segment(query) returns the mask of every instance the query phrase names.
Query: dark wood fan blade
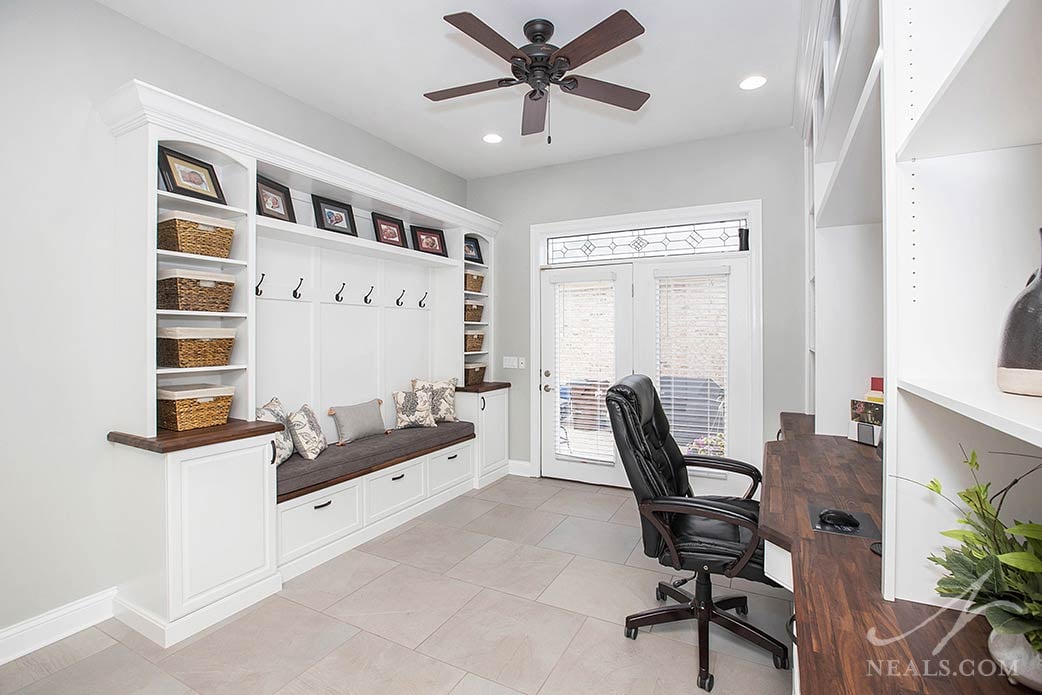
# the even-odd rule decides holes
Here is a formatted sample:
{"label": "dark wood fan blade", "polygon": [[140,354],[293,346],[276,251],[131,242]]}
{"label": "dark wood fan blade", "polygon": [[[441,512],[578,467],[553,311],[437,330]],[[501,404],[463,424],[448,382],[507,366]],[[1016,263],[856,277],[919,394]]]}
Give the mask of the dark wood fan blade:
{"label": "dark wood fan blade", "polygon": [[540,99],[532,99],[531,96],[534,92],[530,92],[524,99],[521,133],[523,136],[538,133],[544,130],[547,110],[548,98],[545,94]]}
{"label": "dark wood fan blade", "polygon": [[518,49],[481,20],[471,13],[467,12],[446,15],[443,19],[508,62],[517,57],[526,57]]}
{"label": "dark wood fan blade", "polygon": [[615,84],[577,75],[570,75],[562,86],[562,91],[633,111],[638,111],[650,97],[648,93]]}
{"label": "dark wood fan blade", "polygon": [[568,58],[569,69],[573,69],[629,41],[644,33],[644,28],[627,10],[620,10],[559,49],[551,57],[551,63],[558,57]]}
{"label": "dark wood fan blade", "polygon": [[426,93],[423,96],[433,101],[438,101],[481,92],[498,88],[502,86],[510,86],[510,80],[496,79]]}

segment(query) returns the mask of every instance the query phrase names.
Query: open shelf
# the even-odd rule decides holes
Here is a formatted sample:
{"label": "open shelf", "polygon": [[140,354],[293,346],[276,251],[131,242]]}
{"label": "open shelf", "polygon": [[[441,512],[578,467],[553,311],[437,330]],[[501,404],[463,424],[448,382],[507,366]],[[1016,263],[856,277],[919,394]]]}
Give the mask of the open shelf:
{"label": "open shelf", "polygon": [[159,209],[164,210],[188,212],[228,220],[233,220],[248,215],[246,210],[160,190],[157,192]]}
{"label": "open shelf", "polygon": [[902,161],[1042,143],[1042,44],[1037,35],[1042,22],[1042,3],[1037,0],[1009,0],[1000,10],[993,21],[977,35],[913,127],[898,153],[898,159]]}
{"label": "open shelf", "polygon": [[370,240],[264,217],[258,217],[256,224],[258,238],[262,238],[306,244],[337,251],[422,265],[442,267],[459,267],[461,262],[457,260],[409,249],[404,249]]}
{"label": "open shelf", "polygon": [[912,394],[997,430],[1036,446],[1042,446],[1042,398],[1001,393],[993,382],[975,381],[947,376],[940,378],[921,377],[899,380],[898,388],[903,391]]}
{"label": "open shelf", "polygon": [[464,321],[465,326],[466,325],[488,325],[489,321]]}
{"label": "open shelf", "polygon": [[475,292],[467,290],[465,290],[465,294],[470,296],[479,297],[488,297],[488,294],[483,292]]}
{"label": "open shelf", "polygon": [[156,251],[158,260],[179,263],[183,262],[204,264],[222,267],[246,267],[248,262],[230,258],[221,258],[196,254],[185,253],[160,249]]}
{"label": "open shelf", "polygon": [[240,364],[238,365],[229,365],[191,368],[157,368],[156,375],[187,375],[201,373],[207,373],[233,371],[241,371],[247,369],[247,365]]}
{"label": "open shelf", "polygon": [[472,261],[466,260],[465,263],[467,266],[471,266],[479,268],[487,269],[489,266],[485,263],[480,263]]}
{"label": "open shelf", "polygon": [[817,228],[878,223],[882,220],[882,162],[880,76],[882,56],[877,52],[838,158],[823,196],[816,220]]}
{"label": "open shelf", "polygon": [[216,312],[194,311],[188,311],[161,309],[157,309],[156,314],[161,317],[202,317],[225,318],[247,318],[247,314],[242,312]]}
{"label": "open shelf", "polygon": [[468,356],[477,355],[487,355],[489,351],[483,350],[481,351],[466,351],[465,350],[464,355]]}

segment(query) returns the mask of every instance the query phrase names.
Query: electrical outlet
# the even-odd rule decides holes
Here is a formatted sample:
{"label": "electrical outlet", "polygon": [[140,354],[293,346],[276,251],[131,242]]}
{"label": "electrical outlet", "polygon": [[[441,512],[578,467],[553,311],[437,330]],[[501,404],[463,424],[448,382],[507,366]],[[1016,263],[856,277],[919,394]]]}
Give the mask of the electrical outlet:
{"label": "electrical outlet", "polygon": [[508,369],[516,369],[518,366],[518,358],[511,356],[503,356],[503,368]]}
{"label": "electrical outlet", "polygon": [[517,365],[519,369],[526,369],[526,358],[522,357],[518,357],[517,360]]}

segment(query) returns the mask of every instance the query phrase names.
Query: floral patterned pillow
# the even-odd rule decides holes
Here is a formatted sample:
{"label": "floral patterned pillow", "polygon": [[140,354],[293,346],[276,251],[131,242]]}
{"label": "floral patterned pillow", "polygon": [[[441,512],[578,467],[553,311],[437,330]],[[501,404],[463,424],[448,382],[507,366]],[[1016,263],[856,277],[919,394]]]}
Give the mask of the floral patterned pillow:
{"label": "floral patterned pillow", "polygon": [[429,392],[425,390],[407,392],[401,391],[392,393],[397,416],[396,429],[402,429],[420,427],[436,427],[437,425],[431,410],[431,397]]}
{"label": "floral patterned pillow", "polygon": [[436,422],[454,422],[458,420],[455,409],[455,394],[458,381],[455,377],[450,379],[429,381],[420,379],[413,379],[412,386],[414,391],[428,391],[431,399],[431,410]]}
{"label": "floral patterned pillow", "polygon": [[304,404],[299,410],[289,415],[290,430],[296,450],[302,457],[308,460],[314,460],[326,449],[327,443],[316,415],[308,405]]}
{"label": "floral patterned pillow", "polygon": [[283,463],[291,457],[294,452],[294,445],[287,413],[278,398],[272,398],[269,402],[257,409],[256,414],[256,420],[281,424],[285,427],[282,432],[276,433],[274,437],[276,456],[276,465]]}

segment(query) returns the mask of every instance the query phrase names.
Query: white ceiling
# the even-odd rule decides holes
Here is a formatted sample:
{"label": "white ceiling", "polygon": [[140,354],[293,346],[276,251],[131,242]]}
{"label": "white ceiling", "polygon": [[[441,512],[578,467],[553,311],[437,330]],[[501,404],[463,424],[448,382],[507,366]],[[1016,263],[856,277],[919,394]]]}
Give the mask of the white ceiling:
{"label": "white ceiling", "polygon": [[[715,136],[789,125],[792,120],[801,0],[630,0],[624,5],[644,26],[647,33],[576,70],[578,74],[627,85],[653,94],[641,111],[634,113],[553,90],[550,111],[553,141],[548,147],[544,136],[519,136],[523,89],[521,85],[434,104],[423,97],[423,92],[510,75],[508,64],[442,20],[444,14],[469,10],[517,46],[526,42],[520,28],[531,17],[546,17],[556,24],[552,43],[562,45],[620,8],[620,0],[367,0],[222,0],[218,2],[156,2],[152,0],[99,0],[120,13],[306,103],[353,124],[401,148],[468,179]],[[737,82],[753,72],[767,76],[768,85],[754,92],[739,91]],[[490,146],[480,140],[486,132],[498,132],[505,140]]]}

